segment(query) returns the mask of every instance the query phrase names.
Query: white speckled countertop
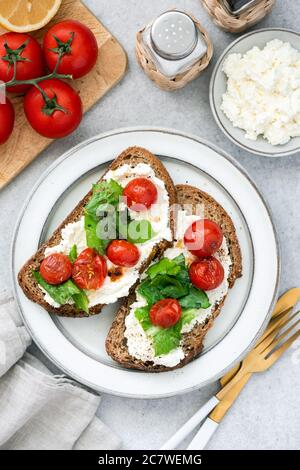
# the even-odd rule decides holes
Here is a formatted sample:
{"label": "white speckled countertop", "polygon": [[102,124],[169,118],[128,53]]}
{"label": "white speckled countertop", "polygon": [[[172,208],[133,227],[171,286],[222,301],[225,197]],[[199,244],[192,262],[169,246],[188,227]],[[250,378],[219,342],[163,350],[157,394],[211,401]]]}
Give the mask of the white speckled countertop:
{"label": "white speckled countertop", "polygon": [[[0,194],[0,211],[3,221],[0,240],[1,269],[0,276],[1,287],[9,287],[9,249],[16,218],[25,197],[41,173],[59,156],[74,145],[98,133],[125,126],[146,125],[163,126],[193,133],[212,141],[235,157],[247,170],[256,182],[272,209],[281,244],[282,256],[282,273],[280,293],[290,287],[300,286],[300,253],[299,249],[300,229],[299,203],[300,199],[300,155],[275,160],[251,155],[234,146],[220,131],[214,121],[209,106],[208,89],[212,66],[198,79],[181,91],[171,94],[159,90],[142,72],[136,63],[134,53],[135,32],[153,17],[165,10],[174,6],[193,13],[203,24],[210,34],[215,47],[214,64],[223,50],[236,37],[218,29],[212,22],[202,7],[200,0],[116,0],[85,0],[85,2],[121,42],[129,55],[129,70],[123,81],[86,115],[81,126],[72,136],[54,143],[33,163],[7,187]],[[210,449],[300,449],[300,342],[281,361],[265,374],[253,378],[228,414],[209,446]],[[126,399],[103,395],[99,415],[123,440],[123,449],[156,449],[217,390],[217,383],[203,389],[183,396],[153,401]],[[256,27],[284,27],[297,30],[299,26],[300,3],[289,1],[278,1],[271,14]],[[41,353],[33,346],[30,350],[41,357]]]}

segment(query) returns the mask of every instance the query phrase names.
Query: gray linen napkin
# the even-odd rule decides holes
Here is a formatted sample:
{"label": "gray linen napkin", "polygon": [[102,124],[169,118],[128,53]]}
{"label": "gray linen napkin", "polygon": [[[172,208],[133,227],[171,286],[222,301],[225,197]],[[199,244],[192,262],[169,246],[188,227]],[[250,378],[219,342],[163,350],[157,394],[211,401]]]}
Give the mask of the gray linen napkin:
{"label": "gray linen napkin", "polygon": [[77,383],[62,376],[54,375],[36,358],[25,352],[31,341],[28,333],[23,325],[14,300],[7,292],[1,292],[0,297],[0,436],[0,449],[34,449],[42,450],[47,449],[104,450],[116,449],[120,447],[120,441],[107,426],[98,419],[95,415],[101,399],[98,395],[89,392]]}

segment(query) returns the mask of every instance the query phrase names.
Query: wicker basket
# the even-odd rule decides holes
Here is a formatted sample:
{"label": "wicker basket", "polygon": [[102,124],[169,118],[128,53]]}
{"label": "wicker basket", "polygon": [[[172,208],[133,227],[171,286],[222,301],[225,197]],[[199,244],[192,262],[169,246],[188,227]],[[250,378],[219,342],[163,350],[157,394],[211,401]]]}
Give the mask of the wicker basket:
{"label": "wicker basket", "polygon": [[264,0],[243,12],[238,16],[234,16],[230,14],[220,0],[201,0],[204,6],[217,25],[226,31],[233,33],[239,33],[244,31],[264,18],[272,8],[276,0]]}
{"label": "wicker basket", "polygon": [[148,26],[145,27],[136,34],[136,56],[138,62],[148,77],[153,81],[162,89],[168,91],[174,91],[182,88],[201,74],[201,72],[207,68],[211,60],[213,53],[213,46],[207,32],[195,18],[190,13],[189,15],[195,23],[197,28],[201,33],[207,45],[207,53],[187,71],[178,75],[172,79],[164,76],[157,68],[143,42],[142,34]]}

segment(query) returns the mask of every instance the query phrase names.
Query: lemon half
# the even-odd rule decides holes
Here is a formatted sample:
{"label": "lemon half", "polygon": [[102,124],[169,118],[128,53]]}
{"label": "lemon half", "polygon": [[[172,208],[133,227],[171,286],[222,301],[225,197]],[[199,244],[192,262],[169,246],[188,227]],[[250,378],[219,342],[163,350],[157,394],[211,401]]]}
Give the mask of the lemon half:
{"label": "lemon half", "polygon": [[63,0],[0,0],[0,25],[9,31],[20,32],[28,32],[40,29],[46,25],[54,16],[57,12]]}

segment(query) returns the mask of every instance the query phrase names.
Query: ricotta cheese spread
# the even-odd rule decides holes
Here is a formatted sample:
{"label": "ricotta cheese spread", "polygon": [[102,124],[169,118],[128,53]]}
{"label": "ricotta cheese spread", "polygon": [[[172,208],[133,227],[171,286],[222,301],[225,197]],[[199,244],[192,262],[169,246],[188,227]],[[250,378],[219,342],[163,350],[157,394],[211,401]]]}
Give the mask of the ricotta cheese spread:
{"label": "ricotta cheese spread", "polygon": [[[136,300],[131,306],[130,311],[125,320],[125,331],[124,335],[127,340],[127,346],[129,354],[144,362],[150,361],[158,365],[162,365],[168,367],[174,367],[185,357],[182,345],[168,353],[159,357],[155,355],[151,340],[146,334],[134,313],[136,309],[147,305],[146,301],[138,292]],[[206,309],[199,309],[195,317],[190,323],[183,326],[182,333],[190,332],[194,326],[205,322],[211,315],[216,306],[228,292],[228,279],[232,263],[226,241],[224,236],[221,247],[214,256],[219,259],[224,269],[224,282],[217,288],[206,292],[208,296],[211,306]],[[184,233],[191,224],[200,218],[199,215],[188,215],[185,209],[177,212],[176,232],[174,246],[165,251],[164,256],[172,259],[183,253],[188,264],[190,264],[197,258],[185,248],[183,241]]]}
{"label": "ricotta cheese spread", "polygon": [[261,135],[272,145],[282,145],[288,143],[292,137],[300,136],[300,52],[292,47],[290,43],[285,43],[275,38],[262,49],[254,47],[243,55],[239,53],[230,54],[224,63],[223,70],[228,79],[226,92],[223,96],[221,108],[233,125],[246,131],[246,139],[255,140]]}
{"label": "ricotta cheese spread", "polygon": [[[131,287],[135,284],[139,277],[139,270],[144,261],[148,258],[154,246],[164,239],[170,241],[172,240],[172,234],[169,223],[169,196],[163,181],[156,177],[153,169],[148,164],[140,163],[133,168],[128,164],[123,165],[115,170],[111,170],[104,176],[104,180],[108,180],[112,179],[116,181],[124,188],[128,182],[139,176],[150,178],[157,188],[157,201],[147,211],[137,212],[129,209],[129,213],[132,220],[148,220],[151,224],[154,234],[153,238],[143,243],[137,244],[140,254],[140,258],[138,262],[133,268],[122,268],[123,275],[115,279],[107,275],[100,289],[85,291],[89,300],[89,307],[99,304],[108,304],[116,302],[119,298],[127,296]],[[46,248],[45,253],[45,257],[53,253],[61,252],[68,255],[73,245],[76,244],[78,254],[87,248],[86,237],[84,226],[84,216],[77,221],[66,225],[61,232],[61,240],[59,244],[55,246]],[[43,289],[45,300],[51,305],[57,308],[59,306]],[[106,258],[108,272],[115,266]]]}

